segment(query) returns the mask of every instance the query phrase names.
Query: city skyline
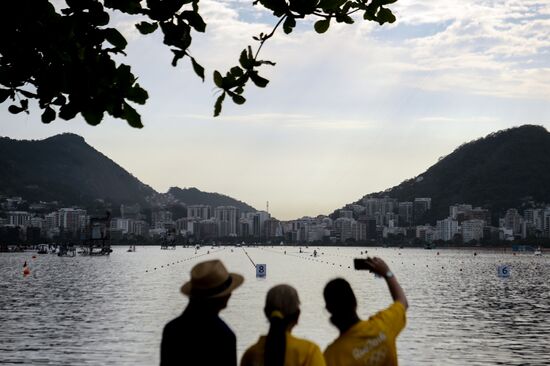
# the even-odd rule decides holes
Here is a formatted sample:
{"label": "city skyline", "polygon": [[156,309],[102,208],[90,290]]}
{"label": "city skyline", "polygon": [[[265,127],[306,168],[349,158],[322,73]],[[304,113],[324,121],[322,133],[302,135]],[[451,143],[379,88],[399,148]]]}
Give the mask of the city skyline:
{"label": "city skyline", "polygon": [[425,2],[421,5],[395,3],[397,23],[383,27],[359,22],[352,26],[333,26],[322,38],[305,25],[290,36],[279,33],[265,49],[265,58],[278,62],[276,67],[264,70],[271,82],[266,90],[250,88],[246,95],[248,102],[239,108],[226,102],[221,118],[212,118],[213,95],[210,75],[215,68],[224,70],[236,60],[241,49],[250,43],[250,36],[269,29],[273,19],[261,9],[247,10],[237,1],[201,1],[201,9],[208,24],[206,36],[198,37],[191,51],[207,68],[207,80],[203,85],[186,64],[174,69],[169,64],[171,58],[157,34],[151,38],[140,37],[130,27],[124,30],[129,42],[127,61],[150,93],[150,103],[139,109],[144,118],[145,129],[135,131],[121,121],[108,119],[98,127],[88,127],[80,117],[70,122],[56,121],[49,125],[41,125],[39,112],[33,108],[30,115],[9,115],[6,103],[0,110],[2,121],[0,135],[20,139],[40,139],[64,132],[77,133],[93,146],[157,191],[164,192],[171,186],[196,187],[203,191],[223,193],[263,210],[267,200],[274,216],[285,219],[326,214],[369,193],[383,190],[418,175],[461,144],[505,128],[530,123],[550,128],[550,86],[547,35],[550,31],[549,5],[541,1],[462,2],[440,1]]}

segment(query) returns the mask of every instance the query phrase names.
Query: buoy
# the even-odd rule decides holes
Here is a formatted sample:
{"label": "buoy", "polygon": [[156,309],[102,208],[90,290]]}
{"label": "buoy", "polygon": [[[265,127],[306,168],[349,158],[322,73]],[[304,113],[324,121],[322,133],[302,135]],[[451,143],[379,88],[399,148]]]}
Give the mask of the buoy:
{"label": "buoy", "polygon": [[437,252],[437,256],[438,255],[441,253]]}
{"label": "buoy", "polygon": [[477,254],[478,253],[474,252],[474,256],[477,256]]}
{"label": "buoy", "polygon": [[30,270],[28,266],[27,267],[27,263],[25,260],[23,267],[23,275],[26,276],[30,274]]}
{"label": "buoy", "polygon": [[36,259],[36,256],[34,255],[33,254],[32,259]]}

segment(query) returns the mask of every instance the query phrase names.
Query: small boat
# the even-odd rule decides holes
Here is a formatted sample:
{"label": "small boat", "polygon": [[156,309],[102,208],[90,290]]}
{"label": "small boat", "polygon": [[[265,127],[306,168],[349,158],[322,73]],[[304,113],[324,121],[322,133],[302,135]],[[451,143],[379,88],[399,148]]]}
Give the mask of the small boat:
{"label": "small boat", "polygon": [[48,245],[46,244],[39,244],[37,254],[48,254]]}
{"label": "small boat", "polygon": [[534,251],[534,255],[537,256],[542,256],[542,251],[540,246]]}
{"label": "small boat", "polygon": [[427,243],[426,245],[425,243],[424,249],[431,250],[431,249],[435,249],[436,247],[435,243]]}

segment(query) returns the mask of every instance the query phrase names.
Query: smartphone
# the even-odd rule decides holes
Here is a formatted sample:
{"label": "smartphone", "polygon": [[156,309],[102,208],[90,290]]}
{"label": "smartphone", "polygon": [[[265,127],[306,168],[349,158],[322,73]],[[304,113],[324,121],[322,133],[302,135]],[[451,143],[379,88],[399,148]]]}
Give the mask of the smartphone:
{"label": "smartphone", "polygon": [[354,261],[354,268],[357,270],[371,270],[372,268],[369,263],[368,263],[366,258],[355,258]]}

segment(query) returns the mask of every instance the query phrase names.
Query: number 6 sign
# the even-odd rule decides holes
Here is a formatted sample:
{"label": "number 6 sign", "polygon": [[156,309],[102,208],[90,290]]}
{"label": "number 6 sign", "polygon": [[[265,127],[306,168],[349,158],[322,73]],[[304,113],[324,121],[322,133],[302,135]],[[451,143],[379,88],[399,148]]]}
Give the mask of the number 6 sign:
{"label": "number 6 sign", "polygon": [[497,269],[498,275],[500,277],[510,277],[510,269],[508,265],[499,265]]}
{"label": "number 6 sign", "polygon": [[256,264],[256,277],[259,278],[266,278],[266,264]]}

